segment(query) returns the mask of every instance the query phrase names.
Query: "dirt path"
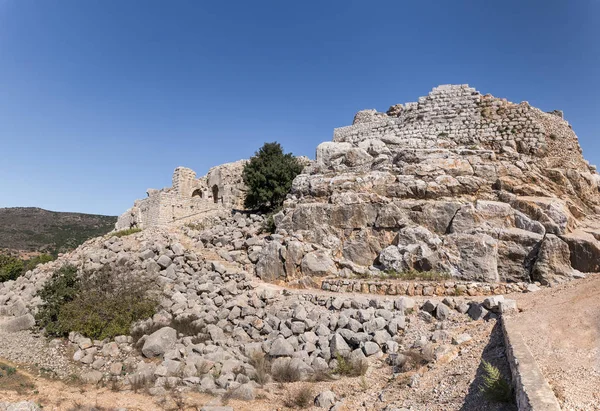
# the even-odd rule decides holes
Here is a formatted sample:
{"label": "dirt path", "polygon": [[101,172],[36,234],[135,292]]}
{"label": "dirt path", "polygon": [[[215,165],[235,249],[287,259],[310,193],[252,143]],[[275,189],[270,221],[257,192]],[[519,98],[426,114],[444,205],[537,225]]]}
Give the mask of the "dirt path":
{"label": "dirt path", "polygon": [[594,274],[585,279],[573,281],[567,284],[530,294],[512,295],[518,302],[519,308],[524,310],[516,316],[518,327],[546,378],[552,387],[563,408],[567,410],[600,410],[600,325],[600,274]]}

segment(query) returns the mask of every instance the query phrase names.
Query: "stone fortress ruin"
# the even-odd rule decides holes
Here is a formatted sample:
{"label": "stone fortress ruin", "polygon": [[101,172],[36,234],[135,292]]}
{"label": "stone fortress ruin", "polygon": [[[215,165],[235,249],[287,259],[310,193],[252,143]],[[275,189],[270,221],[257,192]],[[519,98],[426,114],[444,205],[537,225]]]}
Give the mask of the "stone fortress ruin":
{"label": "stone fortress ruin", "polygon": [[210,214],[217,215],[228,210],[243,208],[246,187],[243,182],[242,173],[246,160],[240,160],[236,162],[228,163],[211,168],[206,175],[198,178],[193,170],[185,167],[177,167],[173,173],[172,187],[160,189],[147,189],[147,198],[135,201],[134,206],[119,217],[116,226],[117,230],[132,228],[145,228],[153,226],[168,224],[183,224]]}

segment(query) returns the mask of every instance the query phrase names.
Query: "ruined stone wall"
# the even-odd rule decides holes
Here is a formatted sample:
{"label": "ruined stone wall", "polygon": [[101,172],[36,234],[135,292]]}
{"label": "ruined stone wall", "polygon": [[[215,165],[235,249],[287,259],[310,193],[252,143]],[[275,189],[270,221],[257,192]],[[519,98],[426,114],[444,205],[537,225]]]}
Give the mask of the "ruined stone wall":
{"label": "ruined stone wall", "polygon": [[242,178],[243,166],[247,160],[241,160],[237,162],[225,164],[211,168],[206,176],[196,178],[196,173],[189,168],[179,167],[175,169],[172,180],[172,187],[159,190],[151,189],[147,191],[148,197],[135,202],[133,207],[120,216],[116,225],[117,230],[135,227],[145,228],[152,226],[176,223],[180,224],[209,213],[216,213],[237,208],[242,208],[246,189]]}
{"label": "ruined stone wall", "polygon": [[[586,167],[583,161],[579,161],[581,152],[577,138],[566,121],[558,115],[546,113],[532,107],[526,101],[518,104],[488,95],[482,95],[473,88],[463,85],[458,86],[440,86],[433,89],[428,96],[422,97],[415,103],[400,104],[390,107],[387,113],[379,113],[374,110],[365,110],[356,115],[353,125],[334,129],[333,142],[345,142],[357,145],[362,141],[376,139],[398,147],[415,148],[450,148],[476,146],[493,150],[512,149],[520,153],[541,156],[565,157],[565,153],[578,152],[577,160],[568,159],[574,167]],[[561,148],[554,142],[561,142]]]}

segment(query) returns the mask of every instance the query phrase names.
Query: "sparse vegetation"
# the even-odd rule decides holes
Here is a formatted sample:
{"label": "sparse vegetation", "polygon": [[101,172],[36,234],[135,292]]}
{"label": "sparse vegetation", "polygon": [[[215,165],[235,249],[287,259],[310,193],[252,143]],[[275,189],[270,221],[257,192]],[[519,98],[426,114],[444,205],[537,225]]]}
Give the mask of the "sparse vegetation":
{"label": "sparse vegetation", "polygon": [[138,391],[147,389],[153,382],[151,378],[148,378],[142,375],[135,375],[129,377],[130,384],[131,390],[135,393],[139,392]]}
{"label": "sparse vegetation", "polygon": [[35,387],[27,376],[21,373],[17,372],[17,369],[9,365],[4,363],[0,363],[0,390],[5,391],[15,391],[20,394],[33,390]]}
{"label": "sparse vegetation", "polygon": [[40,327],[44,328],[49,335],[58,336],[66,336],[72,330],[90,338],[97,339],[109,338],[129,333],[131,324],[138,320],[150,317],[154,314],[157,302],[149,293],[152,283],[141,278],[110,270],[108,266],[92,274],[79,278],[75,267],[65,265],[55,273],[38,294],[43,302],[36,318]]}
{"label": "sparse vegetation", "polygon": [[287,396],[284,402],[284,406],[291,408],[305,408],[309,407],[312,403],[314,398],[312,387],[304,385],[291,395]]}
{"label": "sparse vegetation", "polygon": [[417,350],[413,350],[406,351],[401,354],[403,357],[403,361],[398,364],[399,367],[402,372],[406,372],[418,369],[423,366],[428,364],[429,362],[427,358],[424,354]]}
{"label": "sparse vegetation", "polygon": [[498,368],[486,361],[482,359],[483,373],[483,382],[480,388],[481,391],[487,399],[493,402],[509,403],[513,401],[513,392],[511,386],[501,374]]}
{"label": "sparse vegetation", "polygon": [[551,133],[549,136],[550,139],[555,140],[559,137],[554,133]]}
{"label": "sparse vegetation", "polygon": [[0,255],[0,282],[12,280],[16,280],[23,272],[24,265],[23,261],[16,257],[5,255]]}
{"label": "sparse vegetation", "polygon": [[16,373],[16,368],[13,367],[5,364],[0,363],[0,377],[9,376],[10,376]]}
{"label": "sparse vegetation", "polygon": [[143,231],[139,228],[128,228],[130,229],[125,229],[108,234],[111,236],[115,236],[120,238],[126,236],[137,233]]}
{"label": "sparse vegetation", "polygon": [[275,381],[282,383],[287,383],[299,381],[301,380],[302,376],[301,370],[298,367],[294,366],[291,360],[287,358],[287,360],[279,362],[272,370],[272,376]]}
{"label": "sparse vegetation", "polygon": [[365,375],[368,369],[368,364],[366,360],[351,360],[345,357],[338,353],[336,354],[337,366],[334,373],[344,376],[354,377],[361,376]]}
{"label": "sparse vegetation", "polygon": [[27,260],[23,260],[15,256],[10,255],[0,254],[0,282],[11,280],[15,280],[20,276],[33,269],[38,265],[51,261],[55,258],[50,255],[42,254]]}
{"label": "sparse vegetation", "polygon": [[257,209],[264,212],[269,212],[280,208],[288,192],[290,191],[293,179],[301,172],[303,167],[295,157],[290,153],[284,154],[282,146],[276,142],[271,143],[265,143],[255,154],[245,166],[243,172],[243,179],[248,189],[245,200],[245,206],[250,209]]}
{"label": "sparse vegetation", "polygon": [[250,359],[250,365],[254,366],[255,372],[250,377],[257,383],[262,386],[269,382],[270,376],[269,378],[270,362],[267,358],[263,353],[254,353]]}
{"label": "sparse vegetation", "polygon": [[262,224],[261,231],[264,233],[275,233],[276,229],[276,227],[273,216],[273,213],[269,213],[266,217]]}
{"label": "sparse vegetation", "polygon": [[443,281],[451,278],[450,274],[436,271],[419,271],[412,269],[414,270],[403,271],[401,272],[393,270],[388,270],[384,271],[384,278],[387,279],[410,280],[435,281]]}
{"label": "sparse vegetation", "polygon": [[328,370],[315,370],[315,371],[311,376],[310,381],[315,382],[322,382],[331,381],[335,379]]}

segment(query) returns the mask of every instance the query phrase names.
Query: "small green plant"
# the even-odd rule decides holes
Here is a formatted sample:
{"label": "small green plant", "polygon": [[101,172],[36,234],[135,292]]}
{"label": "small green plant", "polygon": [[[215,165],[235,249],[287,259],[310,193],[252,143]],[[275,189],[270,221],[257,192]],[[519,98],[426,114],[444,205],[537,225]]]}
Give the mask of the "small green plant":
{"label": "small green plant", "polygon": [[464,295],[465,292],[460,288],[455,288],[453,292],[453,295],[456,296],[460,296]]}
{"label": "small green plant", "polygon": [[275,233],[276,229],[276,225],[274,221],[273,213],[270,213],[264,220],[261,227],[261,231],[264,233],[271,233],[269,234]]}
{"label": "small green plant", "polygon": [[449,134],[445,132],[442,132],[438,134],[438,138],[444,138],[448,137]]}
{"label": "small green plant", "polygon": [[143,231],[139,228],[129,228],[131,229],[126,229],[114,232],[115,233],[109,233],[110,236],[115,236],[120,238],[126,236],[137,233]]}
{"label": "small green plant", "polygon": [[355,276],[360,279],[366,280],[371,278],[371,274],[367,271],[362,271],[364,272],[359,272],[355,273]]}
{"label": "small green plant", "polygon": [[191,229],[198,231],[202,231],[206,229],[206,224],[205,224],[202,222],[198,222],[194,223],[187,223],[185,226]]}
{"label": "small green plant", "polygon": [[513,402],[513,392],[511,386],[501,374],[498,368],[486,361],[482,359],[483,373],[483,382],[480,388],[480,390],[488,400],[494,402],[509,403]]}
{"label": "small green plant", "polygon": [[558,137],[555,133],[551,133],[549,136],[550,139],[554,140],[558,139]]}
{"label": "small green plant", "polygon": [[284,406],[291,408],[308,408],[312,404],[314,397],[313,391],[311,387],[307,385],[304,385],[298,390],[293,394],[288,396],[284,402]]}
{"label": "small green plant", "polygon": [[0,377],[6,376],[10,376],[16,373],[16,368],[3,364],[0,363]]}
{"label": "small green plant", "polygon": [[366,360],[350,360],[338,353],[336,353],[337,366],[334,373],[345,376],[354,377],[361,376],[365,375],[368,369],[368,364]]}

